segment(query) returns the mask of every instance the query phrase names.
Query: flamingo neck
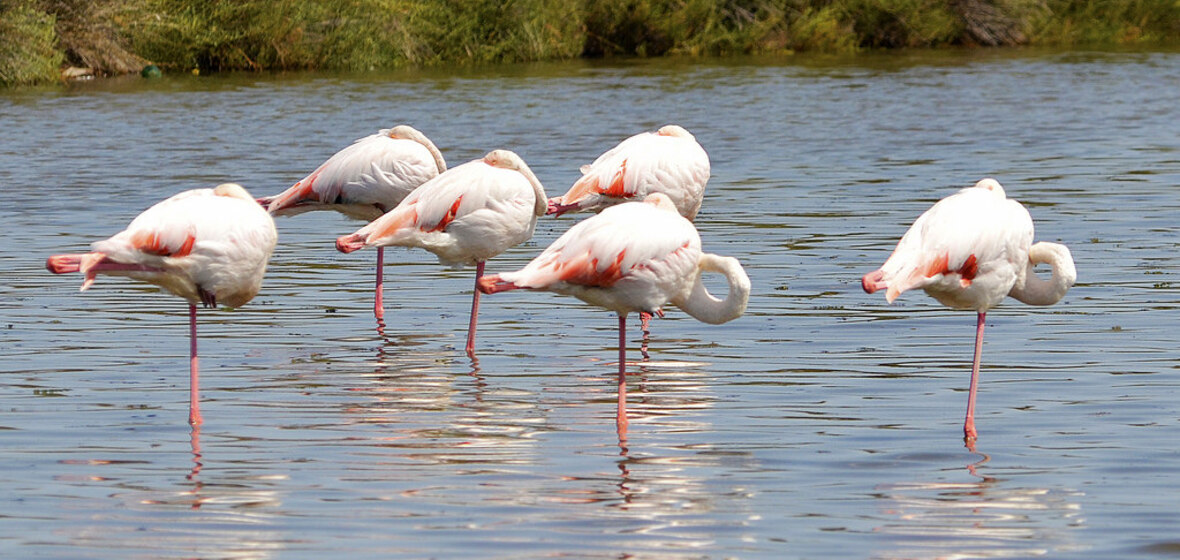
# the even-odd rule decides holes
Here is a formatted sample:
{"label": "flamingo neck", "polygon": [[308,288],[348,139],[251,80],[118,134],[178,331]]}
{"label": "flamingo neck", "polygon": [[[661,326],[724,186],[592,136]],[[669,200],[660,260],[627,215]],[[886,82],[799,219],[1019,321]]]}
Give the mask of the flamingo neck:
{"label": "flamingo neck", "polygon": [[432,156],[436,164],[439,174],[441,174],[447,170],[447,166],[444,158],[440,151],[433,142],[424,136],[418,141],[426,147]]}
{"label": "flamingo neck", "polygon": [[[1059,301],[1076,281],[1076,269],[1069,249],[1064,245],[1045,242],[1039,242],[1031,246],[1023,283],[1012,288],[1009,295],[1022,302],[1031,305],[1051,305]],[[1047,281],[1034,273],[1034,267],[1039,264],[1048,264],[1051,268],[1051,276]]]}
{"label": "flamingo neck", "polygon": [[549,207],[547,197],[543,185],[537,177],[526,164],[522,161],[518,171],[527,179],[534,189],[535,196],[534,215],[541,216],[545,215]]}
{"label": "flamingo neck", "polygon": [[[696,319],[709,324],[721,324],[740,317],[745,312],[751,287],[750,280],[737,260],[731,257],[724,257],[706,253],[701,256],[698,267],[698,273],[691,291],[687,298],[672,302],[678,307]],[[728,293],[724,299],[719,299],[710,294],[701,281],[700,274],[705,272],[716,272],[724,275],[728,284]]]}

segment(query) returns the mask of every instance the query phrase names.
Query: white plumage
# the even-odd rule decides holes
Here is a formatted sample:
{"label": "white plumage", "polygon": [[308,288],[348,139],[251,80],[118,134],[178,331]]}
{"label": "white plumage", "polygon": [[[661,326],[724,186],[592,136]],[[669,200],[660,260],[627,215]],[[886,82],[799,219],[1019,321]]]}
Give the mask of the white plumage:
{"label": "white plumage", "polygon": [[[84,256],[79,263],[79,271],[86,273],[85,290],[93,283],[97,273],[126,276],[160,286],[193,304],[202,303],[238,307],[248,302],[258,292],[270,256],[276,244],[277,236],[273,219],[237,184],[224,184],[212,189],[196,189],[183,192],[154,205],[135,218],[124,231],[91,245],[94,252]],[[65,263],[69,254],[50,258]]]}
{"label": "white plumage", "polygon": [[691,133],[678,125],[667,125],[654,132],[644,132],[628,138],[600,156],[592,163],[581,168],[583,176],[577,180],[565,195],[553,198],[549,203],[549,213],[560,214],[573,211],[597,211],[608,206],[631,200],[642,201],[646,196],[657,192],[667,195],[682,216],[692,221],[700,209],[706,184],[710,175],[710,162],[707,154]]}
{"label": "white plumage", "polygon": [[86,275],[81,289],[90,288],[99,273],[133,278],[160,286],[188,301],[190,325],[190,424],[200,425],[198,366],[196,336],[196,307],[198,303],[211,307],[221,304],[233,307],[244,305],[258,293],[269,258],[278,240],[273,219],[240,185],[223,184],[211,189],[197,189],[183,192],[154,205],[135,218],[125,230],[105,240],[92,243],[92,253],[54,255],[47,260],[47,268],[54,273],[82,272]]}
{"label": "white plumage", "polygon": [[[630,202],[610,207],[574,226],[522,269],[488,276],[476,282],[480,291],[491,293],[523,288],[567,294],[616,312],[619,318],[619,382],[617,424],[622,437],[627,423],[625,408],[625,317],[630,312],[662,314],[662,306],[671,303],[700,321],[712,324],[724,323],[743,315],[748,300],[750,281],[737,259],[702,253],[700,237],[692,223],[678,214],[670,198],[660,192],[646,196],[644,202]],[[702,272],[718,272],[725,275],[729,292],[723,300],[710,295],[700,280]]]}
{"label": "white plumage", "polygon": [[[1033,244],[1034,230],[1031,216],[1019,202],[1007,198],[1001,185],[994,179],[988,178],[941,200],[919,217],[904,235],[891,255],[881,268],[862,276],[862,287],[868,294],[885,288],[889,303],[906,291],[919,288],[950,308],[977,311],[977,330],[964,433],[970,446],[975,439],[974,413],[986,312],[1009,295],[1030,305],[1050,305],[1059,301],[1076,281],[1076,271],[1069,249],[1063,245],[1043,242]],[[1037,264],[1049,264],[1053,270],[1051,280],[1042,280],[1032,271]]]}
{"label": "white plumage", "polygon": [[[351,252],[366,247],[398,246],[423,248],[435,254],[441,263],[453,266],[476,264],[476,281],[482,274],[485,261],[532,237],[538,217],[545,213],[546,199],[542,184],[519,156],[509,150],[494,150],[484,157],[453,168],[424,184],[409,195],[394,209],[352,234],[338,238],[336,247],[343,252]],[[469,355],[474,353],[474,334],[478,311],[478,291],[474,294],[467,349]]]}
{"label": "white plumage", "polygon": [[1034,235],[1034,225],[1028,212],[1019,202],[1007,198],[1003,189],[995,179],[985,179],[941,200],[919,217],[903,236],[893,253],[881,268],[889,302],[910,289],[923,289],[942,304],[955,309],[985,311],[1001,302],[1015,284],[1023,283],[1028,255]]}
{"label": "white plumage", "polygon": [[282,193],[259,201],[275,216],[291,215],[314,210],[334,210],[357,219],[371,221],[394,207],[417,187],[446,170],[445,160],[435,145],[424,134],[407,125],[400,125],[360,139],[335,154],[307,176]]}

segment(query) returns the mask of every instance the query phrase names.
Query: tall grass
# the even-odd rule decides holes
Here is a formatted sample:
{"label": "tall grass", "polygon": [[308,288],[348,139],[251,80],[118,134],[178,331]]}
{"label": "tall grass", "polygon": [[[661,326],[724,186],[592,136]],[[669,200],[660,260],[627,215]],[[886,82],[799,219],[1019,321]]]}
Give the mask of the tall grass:
{"label": "tall grass", "polygon": [[57,78],[58,69],[64,57],[62,52],[55,48],[54,17],[38,10],[29,2],[9,2],[0,5],[0,85],[10,85],[52,81]]}
{"label": "tall grass", "polygon": [[286,0],[0,0],[0,83],[9,84],[51,80],[62,61],[115,73],[129,71],[150,62],[175,70],[353,69],[358,70],[418,65],[544,60],[607,56],[714,55],[812,50],[846,52],[880,48],[1026,44],[1078,45],[1163,43],[1180,41],[1180,0]]}

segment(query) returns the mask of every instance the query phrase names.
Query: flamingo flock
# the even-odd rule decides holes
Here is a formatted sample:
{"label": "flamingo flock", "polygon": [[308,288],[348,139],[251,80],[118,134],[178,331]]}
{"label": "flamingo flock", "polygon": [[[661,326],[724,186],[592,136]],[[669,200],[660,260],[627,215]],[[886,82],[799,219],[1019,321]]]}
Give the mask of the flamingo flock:
{"label": "flamingo flock", "polygon": [[[370,246],[377,250],[373,313],[381,329],[384,325],[383,284],[384,246],[415,247],[432,252],[443,265],[476,267],[465,352],[474,359],[480,295],[520,289],[567,294],[618,315],[618,384],[616,424],[622,438],[626,429],[626,316],[639,314],[646,341],[649,320],[672,306],[707,324],[723,324],[744,315],[751,290],[750,280],[737,258],[706,253],[695,224],[710,174],[709,156],[691,133],[677,124],[630,136],[581,169],[581,176],[562,196],[547,198],[543,184],[517,153],[499,148],[480,158],[449,169],[441,152],[424,133],[403,124],[357,140],[278,195],[254,199],[237,183],[179,193],[143,211],[124,231],[91,245],[91,253],[51,255],[46,266],[54,274],[82,272],[86,291],[100,274],[127,277],[156,285],[188,301],[190,328],[190,425],[200,426],[196,321],[198,305],[239,307],[257,295],[277,238],[273,217],[330,209],[369,224],[336,239],[336,249],[347,254]],[[1008,296],[1034,306],[1059,302],[1077,278],[1069,248],[1056,243],[1033,243],[1033,224],[1027,209],[1007,196],[997,180],[985,179],[938,202],[914,222],[882,267],[861,277],[867,293],[885,290],[888,303],[907,291],[920,288],[947,307],[977,311],[977,332],[964,434],[969,443],[975,440],[974,411],[986,312]],[[484,275],[486,261],[532,238],[541,216],[596,211],[570,228],[520,270]],[[700,279],[707,273],[723,275],[728,288],[724,297],[713,296]],[[1033,272],[1040,263],[1052,267],[1047,281]]]}

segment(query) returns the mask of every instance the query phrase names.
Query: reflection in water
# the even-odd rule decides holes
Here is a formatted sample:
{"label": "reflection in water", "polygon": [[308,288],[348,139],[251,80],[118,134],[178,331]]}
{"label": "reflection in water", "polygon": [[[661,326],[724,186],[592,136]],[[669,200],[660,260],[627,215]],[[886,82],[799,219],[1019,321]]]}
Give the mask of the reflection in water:
{"label": "reflection in water", "polygon": [[[102,460],[67,460],[60,463],[94,470],[92,474],[69,477],[112,485],[101,506],[86,503],[92,499],[80,496],[73,498],[67,511],[92,514],[77,518],[52,533],[40,534],[36,539],[46,546],[64,544],[84,550],[122,551],[124,558],[163,557],[183,551],[186,558],[262,559],[275,557],[287,547],[279,529],[272,528],[282,505],[278,491],[270,487],[288,478],[284,475],[252,476],[225,474],[209,485],[200,480],[204,463],[200,441],[200,426],[193,426],[191,434],[192,467],[184,478],[189,482],[186,489],[173,491],[152,487],[143,482],[122,481],[102,475],[117,462]],[[143,460],[142,468],[152,467],[151,463]]]}
{"label": "reflection in water", "polygon": [[891,484],[878,487],[877,498],[885,501],[884,512],[897,520],[876,528],[876,532],[885,535],[891,550],[878,553],[874,558],[893,559],[1003,558],[1038,556],[1056,552],[1081,549],[1075,540],[1076,529],[1084,524],[1079,502],[1083,493],[1074,490],[1014,487],[1007,481],[978,473],[991,458],[983,453],[982,458],[966,465],[968,472],[980,480],[973,482],[920,482]]}
{"label": "reflection in water", "polygon": [[[200,425],[191,425],[190,440],[193,466],[186,478],[188,480],[194,483],[193,495],[197,494],[201,486],[198,476],[203,465],[201,461],[202,456],[200,444]],[[195,509],[200,507],[200,500],[195,500],[192,507]]]}

